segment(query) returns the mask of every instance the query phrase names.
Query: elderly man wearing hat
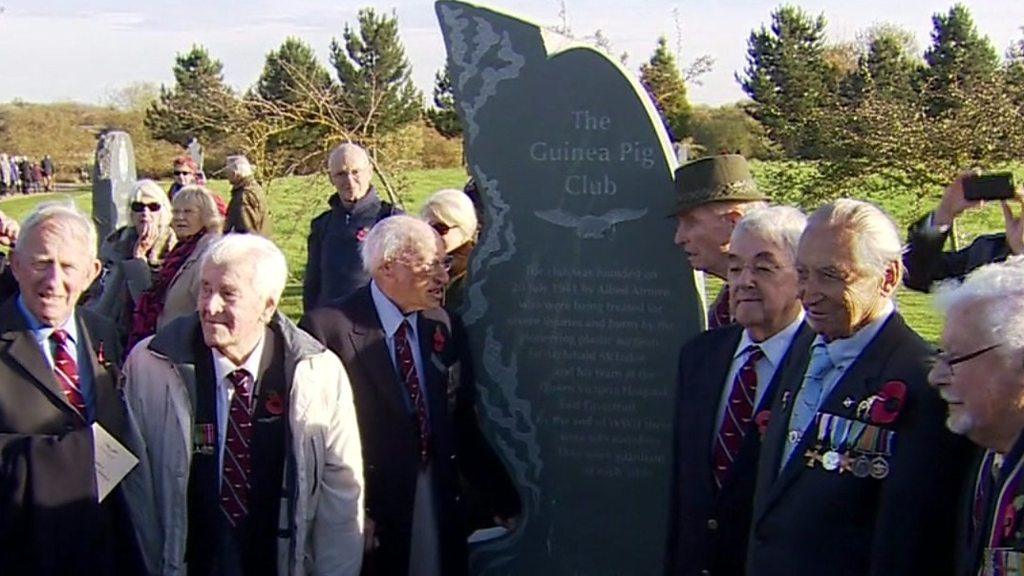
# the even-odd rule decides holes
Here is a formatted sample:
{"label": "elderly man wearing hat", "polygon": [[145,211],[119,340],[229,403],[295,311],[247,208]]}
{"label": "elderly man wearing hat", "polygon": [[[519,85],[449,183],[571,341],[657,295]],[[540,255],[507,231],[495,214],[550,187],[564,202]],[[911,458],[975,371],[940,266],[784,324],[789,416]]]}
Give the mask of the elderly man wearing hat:
{"label": "elderly man wearing hat", "polygon": [[[766,206],[767,197],[758,190],[745,158],[739,155],[729,154],[702,158],[679,167],[675,173],[675,187],[679,198],[676,208],[677,226],[674,241],[686,254],[691,267],[725,280],[727,270],[727,254],[731,234],[736,223],[748,212]],[[717,328],[731,323],[727,285],[720,292],[708,311],[708,328]]]}
{"label": "elderly man wearing hat", "polygon": [[230,200],[227,207],[227,217],[225,223],[225,233],[252,233],[268,236],[269,232],[269,221],[266,195],[255,179],[253,169],[248,159],[242,155],[227,156],[224,170],[225,176],[232,185]]}

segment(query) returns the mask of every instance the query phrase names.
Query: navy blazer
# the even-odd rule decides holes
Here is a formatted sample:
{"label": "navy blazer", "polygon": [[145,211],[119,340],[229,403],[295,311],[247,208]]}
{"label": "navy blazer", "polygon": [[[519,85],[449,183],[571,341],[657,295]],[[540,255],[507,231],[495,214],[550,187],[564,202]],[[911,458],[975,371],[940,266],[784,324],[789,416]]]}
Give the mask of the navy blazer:
{"label": "navy blazer", "polygon": [[943,251],[949,232],[939,233],[929,230],[929,214],[910,226],[908,230],[907,249],[904,254],[903,261],[906,272],[903,283],[910,289],[929,293],[932,283],[947,279],[961,279],[972,270],[989,263],[1004,261],[1011,254],[1004,233],[998,233],[979,236],[970,245],[957,251]]}
{"label": "navy blazer", "polygon": [[946,405],[925,381],[932,349],[894,312],[821,404],[820,411],[854,420],[859,403],[879,391],[887,381],[901,381],[907,387],[903,406],[894,422],[880,426],[894,431],[893,455],[889,458],[890,472],[884,480],[825,470],[819,465],[809,468],[803,455],[816,442],[815,434],[806,434],[795,447],[793,458],[779,471],[791,411],[802,382],[802,374],[783,383],[775,398],[760,460],[747,565],[750,576],[780,576],[826,574],[833,576],[938,576],[954,574],[953,556],[958,502],[971,451],[968,443],[945,429]]}
{"label": "navy blazer", "polygon": [[[686,344],[680,351],[673,445],[673,461],[665,571],[670,576],[699,576],[706,571],[713,575],[743,575],[761,440],[756,424],[747,434],[728,477],[720,490],[715,485],[712,470],[712,446],[723,387],[743,330],[742,326],[732,325],[701,333]],[[802,371],[815,333],[803,322],[793,337],[788,349],[755,410],[755,414],[769,406],[780,382]]]}
{"label": "navy blazer", "polygon": [[[390,357],[385,335],[368,284],[345,300],[307,313],[299,324],[342,359],[351,382],[363,448],[366,516],[374,521],[379,547],[364,557],[363,575],[395,575],[408,573],[416,481],[419,468],[419,446],[417,425],[407,406],[407,397]],[[419,313],[417,331],[431,431],[430,455],[434,497],[439,527],[441,574],[459,576],[468,571],[466,542],[463,526],[463,514],[458,496],[454,441],[446,397],[448,372],[442,359],[447,351],[434,348],[441,340],[446,347],[452,340],[448,325]]]}

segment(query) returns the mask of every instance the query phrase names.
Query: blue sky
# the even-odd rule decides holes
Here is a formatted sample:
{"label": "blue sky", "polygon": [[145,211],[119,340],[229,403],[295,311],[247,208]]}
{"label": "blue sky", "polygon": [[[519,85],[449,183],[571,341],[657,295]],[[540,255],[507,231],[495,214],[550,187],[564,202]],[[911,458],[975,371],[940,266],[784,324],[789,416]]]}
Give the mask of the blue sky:
{"label": "blue sky", "polygon": [[[386,2],[373,1],[269,0],[180,0],[176,2],[134,1],[0,0],[0,103],[16,99],[37,102],[68,100],[102,103],[113,90],[135,82],[170,83],[174,55],[199,42],[224,63],[227,82],[242,90],[257,79],[267,52],[276,48],[288,36],[299,36],[314,48],[325,65],[331,38],[340,38],[345,22],[354,23],[358,9],[366,5],[397,14],[405,50],[414,68],[413,79],[428,97],[434,75],[446,56],[431,2],[427,0]],[[678,11],[684,62],[706,53],[716,59],[712,71],[701,78],[701,85],[689,87],[691,101],[718,105],[744,97],[733,76],[744,67],[746,40],[751,30],[765,23],[780,1],[744,0],[565,0],[570,28],[581,37],[600,29],[610,40],[616,53],[627,52],[629,69],[634,70],[651,55],[658,35],[666,35],[674,48],[677,28],[672,13]],[[891,22],[914,33],[922,50],[928,45],[932,13],[948,10],[952,2],[917,0],[803,0],[795,3],[813,14],[823,13],[828,18],[830,39],[854,40],[858,32],[876,23]],[[1013,40],[1024,37],[1024,0],[975,0],[966,2],[980,30],[990,38],[1000,55]],[[542,24],[559,25],[559,0],[502,0],[488,4]]]}

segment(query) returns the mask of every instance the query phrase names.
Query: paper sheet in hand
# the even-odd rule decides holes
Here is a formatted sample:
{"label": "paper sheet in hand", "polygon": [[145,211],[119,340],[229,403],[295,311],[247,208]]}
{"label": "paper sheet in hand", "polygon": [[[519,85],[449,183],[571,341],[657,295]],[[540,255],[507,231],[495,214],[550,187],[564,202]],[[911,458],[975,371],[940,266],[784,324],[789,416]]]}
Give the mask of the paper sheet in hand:
{"label": "paper sheet in hand", "polygon": [[100,503],[134,467],[138,463],[138,459],[125,447],[102,427],[97,421],[92,426],[94,442],[94,452],[98,498]]}

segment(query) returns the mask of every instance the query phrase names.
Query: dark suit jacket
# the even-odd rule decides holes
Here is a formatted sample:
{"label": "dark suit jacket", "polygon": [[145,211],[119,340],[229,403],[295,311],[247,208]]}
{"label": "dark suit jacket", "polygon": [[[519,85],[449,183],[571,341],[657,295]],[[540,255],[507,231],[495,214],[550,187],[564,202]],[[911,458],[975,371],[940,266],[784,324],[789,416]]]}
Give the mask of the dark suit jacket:
{"label": "dark suit jacket", "polygon": [[954,252],[943,251],[949,233],[937,233],[928,228],[929,214],[910,226],[908,233],[908,246],[903,258],[905,269],[904,284],[910,289],[929,293],[932,283],[947,279],[960,279],[974,269],[986,264],[1005,260],[1010,254],[1005,235],[1001,233],[981,236],[977,238],[967,247]]}
{"label": "dark suit jacket", "polygon": [[[4,574],[134,574],[141,569],[134,534],[118,487],[101,505],[97,500],[91,426],[71,408],[12,297],[0,306],[0,567]],[[124,403],[117,385],[116,367],[101,364],[96,357],[101,344],[106,358],[115,360],[121,357],[116,328],[106,320],[80,307],[77,311],[78,327],[92,361],[96,421],[128,447],[128,423]]]}
{"label": "dark suit jacket", "polygon": [[[419,463],[419,450],[415,420],[406,408],[403,386],[391,361],[384,332],[375,309],[369,286],[365,286],[342,302],[308,312],[299,324],[341,358],[351,381],[361,436],[364,460],[366,516],[373,520],[380,546],[364,558],[363,575],[407,575],[416,480]],[[442,323],[429,319],[421,312],[417,328],[431,428],[430,454],[435,503],[439,526],[441,574],[457,576],[467,573],[467,551],[457,487],[455,443],[447,407],[446,389],[449,376],[442,360],[446,351],[435,349],[436,334],[439,330],[445,347],[451,343],[450,330]]]}
{"label": "dark suit jacket", "polygon": [[881,426],[896,432],[888,477],[880,480],[826,471],[819,465],[809,468],[803,455],[816,441],[815,434],[807,433],[794,449],[794,456],[779,473],[791,410],[802,381],[802,376],[783,382],[773,403],[772,414],[761,453],[748,558],[748,573],[752,576],[830,575],[913,576],[954,574],[953,554],[958,503],[971,446],[945,429],[946,408],[938,395],[925,381],[931,348],[907,326],[899,314],[894,312],[822,403],[820,411],[854,419],[859,402],[878,392],[888,380],[906,383],[905,403],[893,423]]}
{"label": "dark suit jacket", "polygon": [[[666,565],[665,574],[673,576],[699,576],[706,570],[714,575],[743,575],[761,439],[756,425],[748,432],[728,478],[720,489],[716,488],[712,472],[712,446],[722,391],[743,327],[734,324],[702,333],[686,344],[680,351],[673,451],[674,461],[671,487]],[[791,379],[803,368],[814,333],[806,324],[801,324],[787,352],[767,388],[754,414],[769,406],[780,381]]]}

